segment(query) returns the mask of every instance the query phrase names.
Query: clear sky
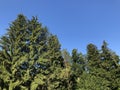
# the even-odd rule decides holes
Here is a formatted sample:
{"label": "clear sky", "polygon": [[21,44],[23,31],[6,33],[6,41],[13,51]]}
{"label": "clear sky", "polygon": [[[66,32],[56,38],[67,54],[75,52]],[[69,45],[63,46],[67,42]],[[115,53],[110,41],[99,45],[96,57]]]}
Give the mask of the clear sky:
{"label": "clear sky", "polygon": [[92,43],[96,44],[99,48],[101,45],[103,40],[106,40],[108,43],[110,48],[118,54],[120,55],[120,40],[119,42],[120,34],[120,0],[0,0],[0,36],[5,34],[6,30],[11,22],[15,19],[17,15],[21,13],[28,17],[29,19],[33,16],[38,16],[39,20],[39,21],[43,23],[43,25],[47,26],[50,32],[57,35],[61,44],[62,44],[62,48],[64,48],[70,51],[74,48],[76,48],[80,51],[84,53],[86,52],[86,48],[87,44]]}

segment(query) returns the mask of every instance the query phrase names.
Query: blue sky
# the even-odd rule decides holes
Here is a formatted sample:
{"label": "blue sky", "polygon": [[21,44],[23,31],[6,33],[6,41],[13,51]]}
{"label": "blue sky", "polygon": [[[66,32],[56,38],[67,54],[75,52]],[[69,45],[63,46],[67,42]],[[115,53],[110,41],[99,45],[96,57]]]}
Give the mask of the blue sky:
{"label": "blue sky", "polygon": [[101,45],[103,40],[106,40],[108,43],[110,48],[118,54],[120,55],[120,44],[119,40],[120,36],[120,0],[0,0],[0,36],[4,35],[11,22],[15,19],[17,15],[21,13],[28,17],[29,19],[33,16],[38,16],[39,20],[43,25],[47,26],[49,31],[52,33],[57,35],[61,44],[62,44],[62,48],[64,48],[70,51],[74,48],[76,48],[81,52],[85,53],[87,44],[92,43],[96,45],[100,48]]}

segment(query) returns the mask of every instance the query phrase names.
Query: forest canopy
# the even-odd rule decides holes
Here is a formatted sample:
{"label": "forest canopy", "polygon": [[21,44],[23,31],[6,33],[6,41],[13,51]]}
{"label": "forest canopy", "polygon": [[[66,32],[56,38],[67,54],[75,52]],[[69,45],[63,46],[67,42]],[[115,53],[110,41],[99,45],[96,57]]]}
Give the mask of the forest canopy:
{"label": "forest canopy", "polygon": [[75,48],[73,49],[71,54],[65,49],[61,50],[61,45],[56,35],[51,34],[48,30],[47,27],[43,27],[41,22],[40,24],[37,17],[32,17],[32,19],[27,19],[27,17],[22,14],[19,14],[16,19],[12,22],[7,30],[7,33],[0,38],[0,90],[120,90],[120,60],[119,55],[118,55],[110,49],[109,49],[108,45],[106,41],[103,41],[100,51],[97,47],[97,46],[91,43],[86,46],[87,50],[87,54],[83,54],[76,49]]}

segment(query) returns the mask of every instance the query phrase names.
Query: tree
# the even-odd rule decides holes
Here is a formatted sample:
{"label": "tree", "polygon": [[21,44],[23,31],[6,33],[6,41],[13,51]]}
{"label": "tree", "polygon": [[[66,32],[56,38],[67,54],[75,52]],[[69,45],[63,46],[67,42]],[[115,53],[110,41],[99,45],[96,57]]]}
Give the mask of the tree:
{"label": "tree", "polygon": [[[1,48],[0,53],[0,78],[1,88],[3,89],[5,88],[11,90],[26,89],[30,89],[30,88],[35,90],[37,89],[46,90],[48,85],[47,82],[49,79],[50,75],[54,75],[56,73],[54,73],[57,68],[56,66],[58,66],[63,67],[64,65],[62,56],[60,50],[60,45],[58,40],[57,37],[49,33],[46,27],[42,27],[42,24],[38,22],[38,21],[37,17],[34,17],[30,20],[27,19],[24,15],[20,14],[17,18],[10,26],[6,35],[1,38],[0,44]],[[54,68],[55,68],[56,68],[55,71]]]}
{"label": "tree", "polygon": [[86,67],[85,63],[86,65],[85,57],[82,53],[78,53],[77,49],[73,49],[72,52],[72,68],[74,72],[75,70],[76,75],[80,76],[78,75],[82,74],[83,70],[84,71]]}
{"label": "tree", "polygon": [[65,49],[63,49],[62,52],[62,56],[64,60],[65,66],[65,67],[73,65],[72,64],[72,59],[69,52]]}
{"label": "tree", "polygon": [[108,87],[107,87],[109,83],[108,81],[103,78],[99,77],[96,76],[89,73],[84,72],[79,78],[77,78],[76,82],[77,80],[77,87],[76,85],[77,90],[112,90]]}
{"label": "tree", "polygon": [[120,60],[118,55],[117,55],[113,52],[107,47],[107,43],[104,41],[103,40],[103,44],[101,48],[102,48],[101,58],[102,64],[101,65],[102,67],[100,68],[105,69],[103,70],[107,73],[105,74],[104,74],[103,78],[104,78],[110,82],[109,86],[110,88],[110,89],[114,90],[118,90],[120,87],[120,85],[117,83],[120,83],[120,79],[117,78],[120,78],[120,74],[118,73],[120,70],[119,62]]}
{"label": "tree", "polygon": [[101,70],[102,72],[101,68],[101,64],[100,55],[99,51],[95,45],[90,43],[90,44],[87,45],[87,72],[90,72],[88,73],[95,77],[99,77],[99,74],[102,73]]}
{"label": "tree", "polygon": [[85,58],[83,54],[82,53],[78,53],[77,49],[73,49],[72,52],[72,65],[71,69],[72,75],[71,77],[73,82],[73,88],[71,89],[76,89],[76,85],[77,85],[76,79],[80,77],[85,70],[86,65],[85,64],[86,60],[85,62]]}
{"label": "tree", "polygon": [[99,52],[97,48],[94,44],[89,44],[87,47],[87,54],[88,66],[90,70],[94,68],[100,68],[100,65],[101,61],[100,60],[100,56]]}
{"label": "tree", "polygon": [[0,44],[1,48],[0,59],[1,63],[0,68],[1,72],[0,77],[2,80],[4,84],[2,87],[3,88],[9,89],[8,88],[10,89],[8,90],[13,90],[13,89],[21,84],[21,80],[20,79],[22,75],[22,72],[21,74],[19,70],[20,64],[25,60],[20,60],[21,56],[23,56],[25,52],[28,52],[28,48],[24,48],[26,47],[25,42],[26,37],[25,39],[24,37],[26,33],[27,26],[27,22],[26,18],[22,15],[18,15],[17,19],[13,22],[12,23],[8,30],[7,34],[1,38]]}
{"label": "tree", "polygon": [[119,74],[117,73],[115,73],[119,71],[119,66],[118,64],[119,60],[118,56],[114,53],[107,47],[107,43],[104,41],[102,46],[102,50],[98,51],[95,45],[91,44],[90,43],[87,47],[87,56],[89,69],[89,73],[93,76],[99,78],[97,77],[102,78],[103,78],[104,82],[106,82],[106,86],[104,83],[105,87],[106,87],[113,90],[117,90],[119,87],[118,82],[120,81],[118,80]]}
{"label": "tree", "polygon": [[61,65],[59,66],[64,67],[64,64],[61,51],[60,52],[61,46],[58,40],[57,36],[51,35],[50,36],[48,39],[47,47],[48,49],[48,56],[47,56],[51,61],[53,63],[57,65]]}
{"label": "tree", "polygon": [[109,90],[119,90],[120,88],[120,65],[120,61],[119,56],[107,47],[107,43],[104,41],[100,51],[98,50],[96,46],[93,44],[89,44],[87,47],[87,55],[83,55],[82,53],[78,53],[77,49],[73,49],[72,51],[72,55],[71,56],[67,50],[65,50],[61,51],[61,45],[56,35],[51,34],[45,26],[44,28],[40,22],[39,22],[37,17],[32,17],[32,19],[27,19],[24,15],[20,14],[19,14],[15,20],[11,23],[9,28],[8,29],[6,34],[0,38],[0,90],[104,90],[102,89]]}

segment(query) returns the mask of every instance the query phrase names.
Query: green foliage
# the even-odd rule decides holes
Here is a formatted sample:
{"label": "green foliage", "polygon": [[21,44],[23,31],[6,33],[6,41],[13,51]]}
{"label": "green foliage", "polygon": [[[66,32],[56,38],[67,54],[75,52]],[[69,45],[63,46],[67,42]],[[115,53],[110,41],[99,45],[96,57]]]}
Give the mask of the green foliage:
{"label": "green foliage", "polygon": [[88,73],[86,73],[84,72],[81,77],[80,76],[77,80],[77,90],[112,90],[108,87],[107,87],[109,84],[109,82],[103,78],[99,77],[97,77]]}
{"label": "green foliage", "polygon": [[10,26],[6,35],[1,38],[0,44],[1,48],[0,55],[0,72],[1,70],[0,79],[2,84],[0,85],[4,84],[4,85],[0,87],[11,90],[15,89],[18,87],[22,89],[28,89],[32,88],[34,90],[40,87],[41,88],[44,90],[44,88],[47,88],[46,81],[47,83],[47,78],[50,76],[47,74],[51,74],[54,73],[54,63],[60,66],[64,66],[62,60],[63,60],[61,54],[60,49],[60,45],[58,40],[57,37],[49,33],[46,27],[42,27],[42,24],[37,21],[39,20],[35,17],[34,17],[30,20],[27,19],[24,15],[20,14],[17,18]]}
{"label": "green foliage", "polygon": [[119,80],[120,82],[120,74],[118,72],[120,71],[119,60],[120,62],[119,57],[118,55],[117,55],[113,52],[107,47],[107,43],[104,41],[102,46],[102,50],[101,57],[102,62],[101,66],[103,67],[100,67],[106,71],[106,75],[104,75],[104,79],[105,77],[107,81],[108,80],[110,82],[109,87],[113,90],[117,90],[120,86],[118,83],[120,83]]}
{"label": "green foliage", "polygon": [[96,46],[92,44],[89,44],[87,47],[87,57],[89,69],[90,70],[94,68],[99,68],[100,66],[101,60],[100,59],[100,55],[98,50]]}
{"label": "green foliage", "polygon": [[96,46],[93,44],[89,44],[87,47],[87,53],[88,54],[84,55],[83,54],[78,52],[77,49],[73,49],[71,56],[67,50],[65,50],[61,51],[61,45],[56,35],[51,35],[53,34],[49,33],[46,27],[43,27],[41,23],[39,23],[37,17],[32,17],[31,21],[24,16],[25,15],[19,14],[17,18],[10,25],[7,32],[4,36],[1,37],[0,42],[0,90],[119,90],[120,88],[120,63],[119,65],[120,60],[118,55],[117,55],[107,47],[107,43],[104,41],[100,51],[98,50]]}

